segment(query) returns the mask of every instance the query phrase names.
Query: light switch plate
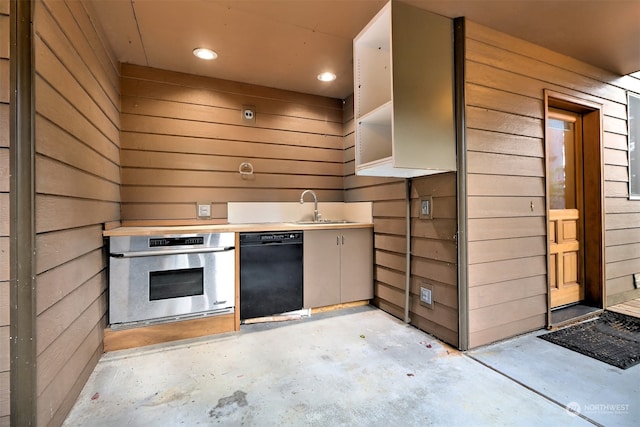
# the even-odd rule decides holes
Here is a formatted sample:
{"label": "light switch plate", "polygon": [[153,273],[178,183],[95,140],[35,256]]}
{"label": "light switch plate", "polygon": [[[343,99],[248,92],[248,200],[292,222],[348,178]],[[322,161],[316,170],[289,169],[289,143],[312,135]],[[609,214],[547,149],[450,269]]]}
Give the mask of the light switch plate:
{"label": "light switch plate", "polygon": [[432,219],[433,205],[433,198],[430,196],[426,197],[421,197],[420,202],[420,216],[419,214],[420,219]]}
{"label": "light switch plate", "polygon": [[206,219],[211,218],[211,204],[209,203],[197,203],[197,217],[201,219]]}

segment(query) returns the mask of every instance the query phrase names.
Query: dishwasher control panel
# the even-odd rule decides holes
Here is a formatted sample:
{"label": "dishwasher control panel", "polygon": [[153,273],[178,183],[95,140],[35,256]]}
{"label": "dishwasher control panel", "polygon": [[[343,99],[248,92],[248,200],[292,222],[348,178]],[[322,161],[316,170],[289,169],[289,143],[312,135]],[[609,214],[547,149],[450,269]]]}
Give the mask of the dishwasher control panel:
{"label": "dishwasher control panel", "polygon": [[303,231],[286,231],[284,232],[266,232],[244,233],[240,233],[240,245],[270,243],[301,243],[303,240]]}

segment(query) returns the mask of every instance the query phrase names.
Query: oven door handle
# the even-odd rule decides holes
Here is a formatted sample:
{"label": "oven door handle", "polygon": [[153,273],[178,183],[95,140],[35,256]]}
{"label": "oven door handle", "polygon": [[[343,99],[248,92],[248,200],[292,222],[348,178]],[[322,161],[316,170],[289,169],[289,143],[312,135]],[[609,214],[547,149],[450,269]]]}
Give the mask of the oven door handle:
{"label": "oven door handle", "polygon": [[179,255],[186,254],[194,254],[207,253],[224,252],[233,250],[236,248],[232,246],[230,247],[203,248],[189,249],[163,250],[159,251],[142,251],[126,252],[110,253],[110,256],[116,258],[132,258],[136,257],[159,256]]}

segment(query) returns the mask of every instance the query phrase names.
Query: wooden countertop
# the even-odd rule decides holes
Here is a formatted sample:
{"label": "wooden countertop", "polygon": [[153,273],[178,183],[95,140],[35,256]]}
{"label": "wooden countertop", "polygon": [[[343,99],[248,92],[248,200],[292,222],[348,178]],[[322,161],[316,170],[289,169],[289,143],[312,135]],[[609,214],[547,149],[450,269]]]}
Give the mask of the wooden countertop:
{"label": "wooden countertop", "polygon": [[264,231],[321,230],[357,228],[369,228],[374,227],[372,223],[349,222],[347,223],[308,223],[285,222],[281,223],[266,223],[232,224],[198,225],[172,226],[127,226],[110,229],[103,232],[104,237],[119,236],[143,236],[177,234],[209,233],[232,232],[260,232]]}

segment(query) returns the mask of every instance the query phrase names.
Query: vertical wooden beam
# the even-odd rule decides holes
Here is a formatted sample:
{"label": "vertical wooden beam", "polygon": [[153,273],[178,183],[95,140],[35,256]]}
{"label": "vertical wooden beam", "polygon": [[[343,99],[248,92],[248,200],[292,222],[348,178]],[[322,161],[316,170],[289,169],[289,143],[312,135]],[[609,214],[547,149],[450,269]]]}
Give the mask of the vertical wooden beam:
{"label": "vertical wooden beam", "polygon": [[34,213],[35,195],[34,162],[35,154],[33,124],[34,118],[32,30],[32,12],[34,5],[33,1],[12,0],[10,4],[10,91],[10,262],[10,417],[10,426],[36,426],[36,354],[35,331],[35,228]]}
{"label": "vertical wooden beam", "polygon": [[466,101],[465,92],[466,77],[465,72],[466,50],[466,41],[465,18],[454,18],[454,98],[456,137],[457,161],[457,231],[458,273],[457,277],[458,295],[458,348],[466,351],[469,347],[468,258],[468,239],[467,230],[468,226],[467,199],[466,125],[465,114]]}
{"label": "vertical wooden beam", "polygon": [[606,308],[606,290],[605,227],[604,157],[603,134],[603,109],[600,105],[592,110],[583,114],[583,133],[584,189],[588,189],[584,194],[584,224],[585,234],[583,243],[585,264],[585,300],[592,305],[602,309]]}
{"label": "vertical wooden beam", "polygon": [[[556,260],[554,264],[551,260],[551,240],[549,237],[550,200],[549,161],[549,130],[548,126],[549,120],[549,108],[550,94],[546,88],[543,92],[544,102],[544,120],[543,124],[544,128],[544,142],[545,184],[545,226],[547,231],[546,244],[546,261],[547,293],[546,326],[550,329],[552,325],[551,300],[551,288],[558,279],[557,272],[556,273],[558,260]],[[556,272],[555,276],[552,272]]]}

